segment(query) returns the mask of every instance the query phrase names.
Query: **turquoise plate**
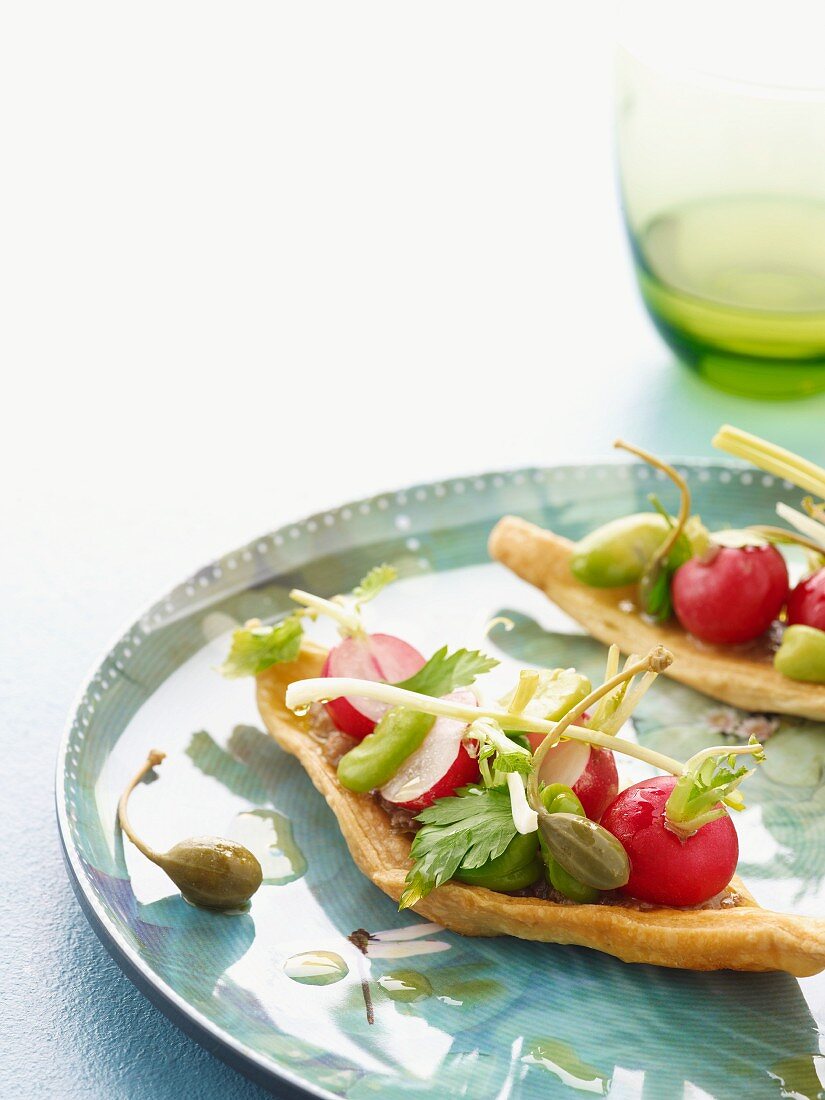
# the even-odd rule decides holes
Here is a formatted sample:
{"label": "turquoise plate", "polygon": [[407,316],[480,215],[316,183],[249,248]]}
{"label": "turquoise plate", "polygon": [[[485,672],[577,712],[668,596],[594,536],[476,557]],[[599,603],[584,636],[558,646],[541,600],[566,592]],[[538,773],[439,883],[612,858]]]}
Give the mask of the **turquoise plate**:
{"label": "turquoise plate", "polygon": [[[357,502],[283,528],[203,568],[157,603],[119,639],[87,683],[62,743],[57,771],[57,809],[67,862],[78,896],[98,934],[132,979],[177,1022],[217,1054],[284,1095],[360,1098],[554,1098],[583,1093],[648,1099],[821,1097],[820,1025],[825,1021],[825,981],[777,974],[697,973],[628,965],[589,949],[457,936],[403,912],[355,869],[328,808],[301,769],[264,734],[249,681],[226,682],[217,672],[233,626],[253,616],[272,617],[288,608],[287,590],[296,585],[324,595],[349,590],[374,562],[396,563],[403,578],[367,609],[372,627],[405,636],[426,654],[441,645],[483,645],[503,661],[494,674],[502,685],[524,664],[577,666],[598,677],[605,653],[531,588],[486,558],[486,536],[502,512],[518,513],[574,537],[609,519],[644,507],[655,478],[644,465],[606,464],[497,473],[421,486]],[[737,818],[742,848],[740,872],[763,906],[821,915],[825,872],[825,726],[784,718],[769,742],[768,762],[748,785],[749,809]],[[159,870],[122,841],[115,824],[117,795],[153,746],[169,753],[156,781],[139,786],[132,800],[133,825],[158,849],[197,833],[234,834],[261,855],[266,880],[247,913],[229,916],[206,913],[186,904]],[[677,684],[661,679],[639,710],[631,736],[683,758],[746,719]],[[689,463],[686,468],[698,512],[713,526],[772,520],[775,501],[788,491],[772,478],[731,466]],[[364,958],[347,938],[358,927],[380,935]],[[483,635],[490,618],[504,613],[516,627]],[[374,1024],[366,1020],[364,983],[374,1001]],[[630,766],[626,781],[646,773]],[[657,490],[671,502],[669,484]]]}

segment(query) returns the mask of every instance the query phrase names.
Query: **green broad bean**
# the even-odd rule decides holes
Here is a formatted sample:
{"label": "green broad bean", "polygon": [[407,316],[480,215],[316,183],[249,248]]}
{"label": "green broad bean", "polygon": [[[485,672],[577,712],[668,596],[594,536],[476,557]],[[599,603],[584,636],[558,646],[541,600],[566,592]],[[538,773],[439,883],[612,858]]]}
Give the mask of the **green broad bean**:
{"label": "green broad bean", "polygon": [[582,817],[586,816],[582,805],[578,797],[570,787],[560,783],[553,783],[544,787],[541,792],[541,800],[548,813],[572,813]]}
{"label": "green broad bean", "polygon": [[637,513],[614,520],[591,532],[575,546],[569,565],[575,577],[590,587],[620,587],[638,583],[654,555],[667,536],[670,527],[665,517],[657,513]]}
{"label": "green broad bean", "polygon": [[[543,837],[539,837],[545,864],[545,872],[548,883],[566,898],[580,904],[593,903],[598,899],[599,891],[582,883],[561,866],[550,852]],[[584,817],[585,815],[581,802],[569,786],[559,783],[544,786],[540,796],[543,804],[548,813],[566,813]]]}
{"label": "green broad bean", "polygon": [[453,876],[454,879],[467,884],[484,887],[499,892],[513,891],[526,888],[538,880],[542,873],[542,864],[539,854],[539,845],[538,836],[535,832],[527,835],[517,834],[501,855],[489,860],[478,868],[467,868],[459,867]]}
{"label": "green broad bean", "polygon": [[574,902],[581,904],[591,904],[597,901],[599,897],[599,890],[581,883],[571,875],[548,853],[546,861],[546,877],[550,885],[565,897]]}
{"label": "green broad bean", "polygon": [[802,624],[788,626],[784,633],[781,645],[774,657],[774,665],[782,675],[797,681],[825,684],[825,631]]}
{"label": "green broad bean", "polygon": [[337,774],[342,786],[354,792],[365,793],[383,786],[396,773],[407,758],[420,747],[436,720],[433,716],[401,707],[396,707],[387,712],[381,719],[373,732],[341,758],[338,765]]}

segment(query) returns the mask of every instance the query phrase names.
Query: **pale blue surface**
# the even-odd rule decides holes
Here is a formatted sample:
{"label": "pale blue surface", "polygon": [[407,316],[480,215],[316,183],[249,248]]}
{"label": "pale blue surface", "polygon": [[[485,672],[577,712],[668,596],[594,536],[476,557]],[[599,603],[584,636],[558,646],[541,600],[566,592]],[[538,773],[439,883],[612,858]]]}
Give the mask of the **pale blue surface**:
{"label": "pale blue surface", "polygon": [[[210,498],[208,487],[195,487],[184,505],[160,490],[152,522],[123,508],[115,529],[94,525],[94,516],[75,501],[35,509],[24,495],[11,503],[9,530],[18,532],[19,559],[5,561],[0,577],[4,625],[0,671],[3,694],[4,767],[0,776],[0,804],[3,808],[0,908],[4,964],[0,971],[0,1083],[5,1097],[108,1097],[141,1100],[173,1100],[197,1085],[197,1096],[245,1100],[263,1093],[185,1037],[144,999],[121,974],[90,930],[72,894],[62,865],[53,814],[52,772],[59,733],[79,685],[116,630],[138,608],[213,552],[237,544],[243,523],[202,515]],[[770,406],[716,394],[666,362],[638,376],[641,393],[625,378],[610,403],[611,375],[594,370],[592,382],[603,386],[604,404],[589,416],[597,441],[605,437],[611,421],[638,442],[672,452],[709,453],[707,437],[723,418],[766,432],[824,461],[825,400]],[[559,429],[548,452],[556,458],[586,455],[589,444],[569,426]],[[246,522],[263,530],[273,515],[271,508],[246,492]],[[307,511],[329,499],[330,494],[317,484],[307,491]],[[651,379],[668,395],[668,419],[649,391]],[[334,486],[341,499],[372,487],[366,479],[361,485]],[[196,546],[206,540],[195,519],[224,540],[222,545]],[[587,416],[584,393],[576,416]],[[651,412],[643,415],[637,405],[644,400]]]}
{"label": "pale blue surface", "polygon": [[[6,561],[0,577],[4,626],[0,667],[3,701],[4,767],[0,776],[0,799],[4,809],[0,903],[5,965],[0,970],[2,1014],[0,1021],[0,1083],[4,1097],[125,1098],[132,1100],[177,1100],[197,1081],[197,1096],[248,1099],[264,1093],[187,1039],[123,977],[92,933],[70,890],[59,849],[53,812],[53,769],[58,737],[81,680],[119,627],[132,613],[210,554],[238,543],[243,524],[204,516],[210,491],[199,486],[183,508],[173,494],[159,492],[151,531],[142,518],[123,508],[116,529],[80,525],[71,499],[35,509],[24,495],[12,502],[10,530],[18,531],[20,558]],[[798,446],[823,462],[824,399],[770,406],[717,394],[663,360],[638,376],[639,393],[630,381],[596,371],[593,384],[603,384],[604,397],[589,416],[593,436],[600,442],[619,426],[628,437],[663,451],[709,453],[706,441],[720,420],[730,419]],[[533,441],[531,449],[559,459],[587,454],[588,446],[569,422],[555,430],[551,448]],[[271,526],[273,510],[249,489],[245,496],[247,530]],[[201,549],[196,519],[224,541]],[[308,510],[331,498],[321,485],[306,493]],[[341,498],[374,486],[366,480],[360,485],[334,485]],[[583,400],[575,416],[586,415]]]}

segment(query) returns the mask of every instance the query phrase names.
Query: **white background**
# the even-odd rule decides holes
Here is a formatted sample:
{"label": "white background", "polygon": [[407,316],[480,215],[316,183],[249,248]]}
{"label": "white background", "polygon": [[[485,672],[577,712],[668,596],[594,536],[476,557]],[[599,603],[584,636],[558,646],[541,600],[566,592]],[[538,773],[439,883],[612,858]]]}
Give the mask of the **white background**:
{"label": "white background", "polygon": [[0,444],[10,491],[12,540],[23,553],[13,568],[101,621],[99,645],[146,600],[205,560],[294,516],[368,492],[453,473],[604,453],[617,433],[665,450],[705,451],[715,425],[727,416],[796,441],[795,416],[810,422],[812,404],[773,406],[720,397],[672,363],[638,305],[621,225],[612,149],[611,8],[606,3],[310,3],[293,4],[19,4],[6,11],[0,58],[3,123],[3,362],[8,375]]}

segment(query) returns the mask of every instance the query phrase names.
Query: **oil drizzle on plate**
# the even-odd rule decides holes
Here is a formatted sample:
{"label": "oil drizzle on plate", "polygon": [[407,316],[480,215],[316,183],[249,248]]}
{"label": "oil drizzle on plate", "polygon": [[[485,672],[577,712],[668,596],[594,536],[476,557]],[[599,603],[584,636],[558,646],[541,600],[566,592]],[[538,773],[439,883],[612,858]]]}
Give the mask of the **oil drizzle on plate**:
{"label": "oil drizzle on plate", "polygon": [[377,979],[377,983],[384,993],[393,1000],[404,1003],[410,1003],[428,998],[433,994],[433,988],[428,978],[418,971],[405,969],[388,972]]}
{"label": "oil drizzle on plate", "polygon": [[521,1058],[525,1064],[540,1066],[553,1074],[565,1085],[570,1088],[603,1096],[607,1095],[610,1087],[610,1077],[604,1075],[590,1065],[582,1061],[571,1047],[562,1041],[550,1038],[538,1041],[532,1044],[528,1053]]}
{"label": "oil drizzle on plate", "polygon": [[283,965],[283,971],[291,979],[301,984],[321,986],[333,984],[345,978],[349,974],[349,969],[344,959],[337,953],[323,950],[298,953],[288,958]]}
{"label": "oil drizzle on plate", "polygon": [[257,809],[240,813],[235,817],[229,830],[229,836],[244,845],[259,859],[263,872],[263,883],[270,885],[283,885],[304,876],[307,869],[307,861],[294,839],[292,825],[288,818],[274,810]]}

